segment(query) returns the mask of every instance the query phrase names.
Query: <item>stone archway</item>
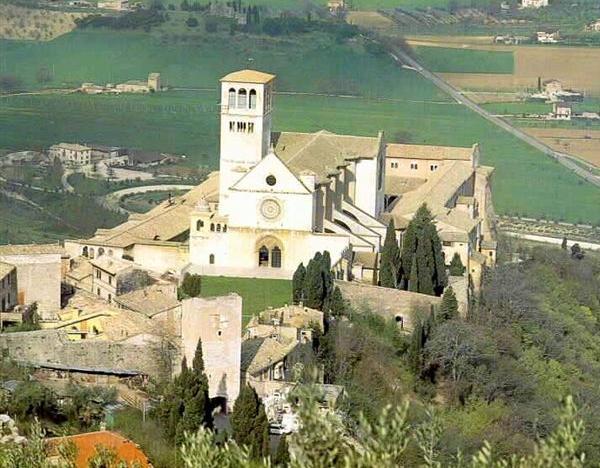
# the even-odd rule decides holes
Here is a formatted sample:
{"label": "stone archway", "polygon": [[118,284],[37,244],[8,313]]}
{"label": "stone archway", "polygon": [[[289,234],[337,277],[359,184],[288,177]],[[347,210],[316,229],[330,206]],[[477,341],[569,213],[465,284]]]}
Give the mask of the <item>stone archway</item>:
{"label": "stone archway", "polygon": [[262,238],[256,243],[255,252],[258,267],[277,268],[281,268],[283,263],[283,255],[284,251],[282,242],[278,239],[272,236],[267,236]]}

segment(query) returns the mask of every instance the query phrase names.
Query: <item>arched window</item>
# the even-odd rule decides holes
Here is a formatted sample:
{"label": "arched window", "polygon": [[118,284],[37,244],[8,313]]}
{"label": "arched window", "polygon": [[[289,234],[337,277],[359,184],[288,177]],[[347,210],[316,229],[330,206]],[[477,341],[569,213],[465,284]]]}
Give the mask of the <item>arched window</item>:
{"label": "arched window", "polygon": [[247,93],[246,89],[241,88],[238,92],[237,107],[238,108],[242,109],[247,108]]}
{"label": "arched window", "polygon": [[256,90],[252,89],[249,94],[249,108],[251,109],[255,109],[257,104],[257,94]]}
{"label": "arched window", "polygon": [[234,88],[230,88],[228,92],[228,107],[231,108],[235,108],[236,104],[236,92]]}
{"label": "arched window", "polygon": [[88,257],[89,253],[88,255],[88,247],[86,246],[84,246],[82,250],[82,256],[87,257]]}
{"label": "arched window", "polygon": [[211,264],[211,265],[215,263],[215,256],[214,254],[210,254],[209,257],[209,264]]}
{"label": "arched window", "polygon": [[108,250],[108,255],[112,257],[113,255],[113,250],[111,249]]}
{"label": "arched window", "polygon": [[223,225],[223,232],[227,232],[227,225],[225,225],[227,224]]}
{"label": "arched window", "polygon": [[221,232],[221,224],[217,224],[216,229],[217,232]]}
{"label": "arched window", "polygon": [[211,223],[210,227],[210,231],[214,232],[215,230],[215,224],[213,223]]}
{"label": "arched window", "polygon": [[93,259],[95,258],[95,253],[94,248],[90,248],[89,251],[89,257]]}
{"label": "arched window", "polygon": [[202,230],[201,229],[204,225],[204,221],[202,220],[198,220],[196,224],[196,230],[198,231]]}
{"label": "arched window", "polygon": [[104,252],[104,248],[100,247],[98,250],[98,257],[102,256],[103,255],[105,251]]}
{"label": "arched window", "polygon": [[258,253],[258,263],[259,267],[268,267],[269,265],[269,251],[267,247],[263,245],[259,250]]}
{"label": "arched window", "polygon": [[281,249],[277,246],[276,246],[272,249],[271,254],[271,266],[274,268],[281,268]]}

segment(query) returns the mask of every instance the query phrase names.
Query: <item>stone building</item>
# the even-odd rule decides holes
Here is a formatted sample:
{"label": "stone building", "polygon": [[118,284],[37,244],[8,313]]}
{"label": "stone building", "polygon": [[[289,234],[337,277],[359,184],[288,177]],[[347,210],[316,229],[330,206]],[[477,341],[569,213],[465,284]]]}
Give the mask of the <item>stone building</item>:
{"label": "stone building", "polygon": [[128,261],[106,255],[103,255],[90,261],[93,268],[92,275],[92,292],[109,303],[119,294],[118,287],[119,283],[125,275],[134,270],[134,265]]}
{"label": "stone building", "polygon": [[17,306],[17,287],[16,266],[7,263],[0,262],[0,312],[5,312],[13,309],[16,304]]}
{"label": "stone building", "polygon": [[36,302],[38,312],[42,318],[52,318],[61,307],[61,283],[65,269],[63,263],[66,259],[64,249],[56,244],[24,244],[20,245],[0,245],[0,262],[16,266],[16,277],[17,293],[16,302],[20,305],[30,305]]}
{"label": "stone building", "polygon": [[59,143],[61,144],[52,145],[49,149],[49,155],[50,159],[58,158],[64,165],[79,166],[90,164],[92,161],[92,149],[86,145],[67,143]]}

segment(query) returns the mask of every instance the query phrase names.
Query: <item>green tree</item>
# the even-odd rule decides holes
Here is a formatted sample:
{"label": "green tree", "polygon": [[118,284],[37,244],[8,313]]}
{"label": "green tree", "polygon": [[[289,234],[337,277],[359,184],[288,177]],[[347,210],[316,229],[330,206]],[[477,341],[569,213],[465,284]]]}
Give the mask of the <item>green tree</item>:
{"label": "green tree", "polygon": [[458,317],[458,303],[454,292],[452,287],[450,285],[445,289],[440,306],[439,312],[436,317],[438,322],[446,321],[447,320],[451,320]]}
{"label": "green tree", "polygon": [[268,455],[269,451],[269,426],[264,407],[255,390],[249,385],[245,385],[242,389],[234,405],[233,412],[231,416],[231,424],[233,432],[233,439],[241,446],[247,446],[254,458],[260,458]]}
{"label": "green tree", "polygon": [[330,302],[333,291],[334,285],[333,280],[333,276],[331,270],[331,259],[330,254],[326,249],[321,256],[320,259],[322,270],[321,272],[323,285],[323,300],[322,309],[324,312],[328,312],[330,307]]}
{"label": "green tree", "polygon": [[186,273],[183,280],[180,290],[180,295],[190,297],[199,297],[201,293],[202,279],[200,275],[194,274]]}
{"label": "green tree", "polygon": [[287,441],[287,438],[284,434],[281,438],[276,450],[275,456],[273,461],[276,466],[287,467],[290,461],[289,448]]}
{"label": "green tree", "polygon": [[461,276],[464,274],[465,268],[461,260],[460,255],[456,252],[455,252],[450,264],[449,271],[449,272],[451,276]]}
{"label": "green tree", "polygon": [[335,286],[329,304],[329,311],[334,317],[338,317],[342,316],[345,312],[345,305],[343,297],[340,288],[337,286]]}
{"label": "green tree", "polygon": [[401,258],[401,265],[402,285],[404,289],[431,295],[440,295],[447,283],[447,279],[441,244],[432,216],[426,205],[424,203],[417,211],[407,228],[403,243]]}
{"label": "green tree", "polygon": [[292,282],[292,299],[295,304],[301,303],[304,299],[304,285],[306,274],[306,269],[302,263],[300,263],[293,275]]}
{"label": "green tree", "polygon": [[309,261],[306,271],[305,282],[305,305],[311,308],[322,310],[324,290],[323,280],[321,258],[320,254],[318,252],[314,258]]}
{"label": "green tree", "polygon": [[381,252],[380,271],[379,278],[381,286],[390,288],[394,288],[398,287],[398,283],[400,267],[400,251],[396,237],[394,220],[393,219],[388,223],[384,244]]}

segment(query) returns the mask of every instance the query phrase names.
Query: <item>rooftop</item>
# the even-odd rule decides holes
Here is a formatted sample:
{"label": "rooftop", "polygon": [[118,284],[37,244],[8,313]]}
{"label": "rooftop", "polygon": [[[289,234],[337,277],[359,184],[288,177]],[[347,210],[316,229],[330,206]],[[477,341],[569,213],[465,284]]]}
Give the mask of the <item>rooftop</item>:
{"label": "rooftop", "polygon": [[285,132],[273,133],[274,150],[278,157],[297,175],[306,170],[316,173],[318,182],[326,182],[329,176],[338,172],[340,167],[344,166],[349,160],[377,158],[382,144],[382,135],[375,137],[366,137],[335,134],[324,130],[314,133]]}
{"label": "rooftop", "polygon": [[399,144],[391,143],[386,145],[386,158],[393,158],[415,159],[436,160],[456,160],[469,161],[473,158],[477,145],[470,147],[437,146],[427,145]]}
{"label": "rooftop", "polygon": [[65,255],[65,251],[63,247],[58,244],[8,244],[4,245],[0,245],[0,255],[21,255],[44,254],[56,254]]}
{"label": "rooftop", "polygon": [[247,83],[266,84],[274,80],[276,76],[271,74],[249,69],[245,69],[243,70],[237,71],[230,73],[222,78],[221,78],[220,82],[232,82]]}
{"label": "rooftop", "polygon": [[390,175],[386,175],[385,180],[385,191],[386,195],[400,195],[414,190],[427,181],[425,179],[418,178],[412,177],[406,177]]}
{"label": "rooftop", "polygon": [[295,340],[289,340],[285,341],[268,337],[270,338],[255,338],[246,340],[242,342],[241,359],[241,369],[251,375],[255,375],[270,366],[280,361],[286,356],[295,348],[297,344]]}
{"label": "rooftop", "polygon": [[180,303],[177,298],[173,293],[173,287],[169,285],[160,284],[157,284],[121,295],[114,298],[115,302],[130,310],[144,314],[149,317],[153,317],[155,315],[178,307]]}
{"label": "rooftop", "polygon": [[131,262],[106,255],[103,255],[95,259],[90,260],[91,265],[102,270],[114,275],[122,272],[134,267],[134,264]]}
{"label": "rooftop", "polygon": [[258,317],[253,317],[247,326],[250,327],[257,323],[273,323],[274,320],[278,321],[280,325],[298,328],[304,328],[314,323],[319,324],[323,329],[323,312],[300,305],[286,305],[286,306],[274,309],[268,309],[260,313]]}
{"label": "rooftop", "polygon": [[89,150],[91,149],[87,146],[83,145],[74,143],[60,143],[56,145],[52,145],[51,149],[52,148],[57,147],[65,149],[77,151],[82,151]]}
{"label": "rooftop", "polygon": [[87,468],[89,463],[89,459],[95,455],[97,446],[103,446],[115,451],[119,461],[124,461],[128,465],[134,465],[143,468],[150,467],[151,465],[147,457],[141,450],[137,444],[115,432],[109,431],[98,431],[70,436],[53,438],[47,439],[47,442],[55,451],[60,444],[67,442],[73,442],[77,449],[75,464],[76,468]]}
{"label": "rooftop", "polygon": [[3,262],[0,261],[0,278],[3,278],[16,268],[14,267],[16,266]]}

